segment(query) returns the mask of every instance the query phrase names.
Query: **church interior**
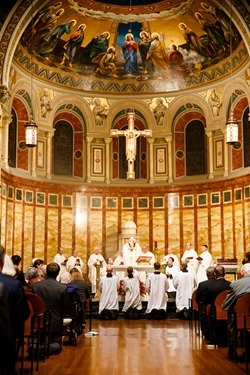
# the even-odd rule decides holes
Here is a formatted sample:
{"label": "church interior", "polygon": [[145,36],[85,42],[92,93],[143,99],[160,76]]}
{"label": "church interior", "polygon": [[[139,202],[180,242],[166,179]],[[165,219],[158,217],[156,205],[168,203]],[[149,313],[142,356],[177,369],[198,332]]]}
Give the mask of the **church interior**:
{"label": "church interior", "polygon": [[[10,0],[0,7],[0,208],[0,232],[1,244],[10,256],[17,254],[22,257],[22,268],[25,273],[35,258],[43,259],[45,264],[50,263],[61,246],[67,258],[75,249],[84,263],[84,277],[88,275],[87,262],[95,246],[99,247],[104,258],[116,257],[132,233],[141,247],[146,245],[160,262],[170,246],[178,259],[182,257],[188,242],[200,255],[202,245],[206,243],[214,262],[239,267],[246,252],[250,251],[250,12],[248,0],[207,0],[203,2],[199,0],[60,0]],[[86,349],[98,352],[98,346],[91,338]],[[180,324],[175,322],[178,335],[185,335]],[[107,322],[102,322],[98,329],[106,331]],[[70,356],[68,356],[66,373],[70,374]],[[225,357],[225,353],[216,353],[218,361]],[[184,374],[194,374],[191,365]],[[110,345],[108,333],[103,345]],[[117,329],[114,322],[109,335]],[[161,329],[154,321],[152,329]],[[56,359],[53,367],[52,375],[56,373]],[[203,362],[198,353],[195,360]],[[190,336],[184,344],[190,346]],[[200,368],[208,371],[204,362]],[[228,362],[228,374],[233,369]],[[200,342],[192,342],[199,349]],[[234,375],[240,370],[234,366]],[[91,367],[89,373],[98,373]],[[217,375],[223,370],[216,367]],[[182,362],[178,374],[182,374]],[[48,370],[42,365],[42,373]],[[141,373],[137,368],[135,374]]]}

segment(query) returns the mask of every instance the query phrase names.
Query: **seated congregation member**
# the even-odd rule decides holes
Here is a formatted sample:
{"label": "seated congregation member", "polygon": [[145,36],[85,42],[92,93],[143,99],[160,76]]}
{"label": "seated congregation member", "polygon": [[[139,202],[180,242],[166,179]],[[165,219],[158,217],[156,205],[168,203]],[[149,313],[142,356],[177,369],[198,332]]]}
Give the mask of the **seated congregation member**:
{"label": "seated congregation member", "polygon": [[140,282],[138,277],[133,275],[133,267],[129,266],[127,269],[127,277],[124,279],[122,288],[125,292],[125,302],[122,311],[125,312],[125,317],[128,318],[138,318],[138,313],[142,308],[142,306],[140,294]]}
{"label": "seated congregation member", "polygon": [[15,269],[16,273],[14,277],[15,279],[19,280],[22,284],[23,286],[27,286],[27,281],[26,283],[25,277],[23,271],[19,269],[19,266],[21,262],[22,258],[18,255],[13,255],[11,258],[12,261]]}
{"label": "seated congregation member", "polygon": [[176,312],[177,312],[180,319],[187,319],[189,315],[189,299],[193,298],[192,297],[192,294],[194,290],[195,284],[194,275],[192,270],[188,271],[187,266],[187,262],[183,261],[181,261],[181,268],[178,272],[174,277],[173,281],[173,285],[176,289]]}
{"label": "seated congregation member", "polygon": [[250,294],[250,263],[245,263],[243,266],[241,271],[243,276],[242,278],[232,282],[230,285],[229,291],[222,305],[223,309],[228,312],[228,322],[229,344],[229,359],[234,358],[233,348],[234,346],[234,333],[233,335],[234,327],[234,317],[235,319],[234,310],[235,306],[238,299],[245,294]]}
{"label": "seated congregation member", "polygon": [[[30,313],[28,303],[21,282],[8,275],[3,273],[5,260],[8,259],[9,261],[9,256],[6,257],[5,249],[0,244],[0,282],[4,285],[3,292],[6,296],[7,291],[7,301],[9,312],[10,329],[8,337],[9,342],[8,351],[8,356],[6,366],[7,370],[6,375],[14,375],[16,371],[16,360],[18,353],[19,345],[15,344],[21,341],[20,340],[22,336],[22,331],[23,323],[28,317]],[[0,372],[3,367],[3,363],[1,360],[0,367]],[[1,338],[4,333],[1,330]],[[6,318],[6,325],[7,323],[7,316]],[[6,346],[8,343],[6,341]]]}
{"label": "seated congregation member", "polygon": [[61,283],[59,283],[56,279],[60,271],[60,267],[57,263],[53,262],[48,264],[46,270],[46,279],[42,281],[33,284],[33,289],[34,293],[38,295],[42,298],[45,303],[47,311],[51,310],[50,345],[49,349],[51,354],[58,353],[61,351],[62,347],[63,320],[64,312],[69,304],[69,299],[67,291],[67,286]]}
{"label": "seated congregation member", "polygon": [[209,292],[210,287],[216,282],[214,270],[215,268],[213,265],[212,267],[208,267],[206,270],[207,280],[200,282],[197,289],[196,294],[196,301],[198,304],[201,303],[205,305],[209,304],[210,303],[208,294]]}
{"label": "seated congregation member", "polygon": [[[29,280],[33,279],[34,278],[39,275],[40,277],[43,272],[44,274],[43,269],[44,261],[41,259],[35,259],[31,267],[29,267],[25,275],[26,280],[29,284]],[[38,271],[39,269],[39,273]]]}
{"label": "seated congregation member", "polygon": [[89,301],[91,296],[90,289],[89,285],[87,283],[83,278],[82,274],[76,268],[72,268],[70,272],[71,278],[71,285],[75,285],[77,288],[76,292],[78,295],[81,303],[82,311],[82,325],[85,326],[85,312],[90,309],[89,308]]}
{"label": "seated congregation member", "polygon": [[155,261],[154,266],[154,272],[149,275],[146,281],[146,288],[149,295],[149,298],[146,311],[146,314],[150,314],[149,317],[156,319],[162,319],[166,317],[167,302],[166,297],[167,290],[169,289],[169,283],[167,278],[164,274],[160,272],[160,263]]}
{"label": "seated congregation member", "polygon": [[118,291],[120,287],[120,284],[118,276],[114,275],[112,266],[108,265],[107,268],[107,274],[101,277],[99,286],[101,294],[99,305],[99,314],[101,319],[113,319],[113,320],[118,318],[119,307],[118,296]]}

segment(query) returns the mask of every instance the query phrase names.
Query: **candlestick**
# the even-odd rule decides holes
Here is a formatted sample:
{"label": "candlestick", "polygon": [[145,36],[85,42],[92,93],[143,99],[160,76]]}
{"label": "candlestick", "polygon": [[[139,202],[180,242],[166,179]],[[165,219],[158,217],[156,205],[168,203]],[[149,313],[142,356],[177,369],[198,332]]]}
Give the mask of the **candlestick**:
{"label": "candlestick", "polygon": [[155,246],[153,247],[157,248],[157,244],[158,246],[157,241],[154,242]]}

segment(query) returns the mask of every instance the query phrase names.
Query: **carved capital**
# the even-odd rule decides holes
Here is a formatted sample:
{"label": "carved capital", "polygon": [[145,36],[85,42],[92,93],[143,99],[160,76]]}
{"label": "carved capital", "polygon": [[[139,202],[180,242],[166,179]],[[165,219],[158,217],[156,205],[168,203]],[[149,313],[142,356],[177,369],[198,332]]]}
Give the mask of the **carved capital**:
{"label": "carved capital", "polygon": [[8,101],[10,96],[7,86],[3,85],[0,85],[0,104],[4,104]]}

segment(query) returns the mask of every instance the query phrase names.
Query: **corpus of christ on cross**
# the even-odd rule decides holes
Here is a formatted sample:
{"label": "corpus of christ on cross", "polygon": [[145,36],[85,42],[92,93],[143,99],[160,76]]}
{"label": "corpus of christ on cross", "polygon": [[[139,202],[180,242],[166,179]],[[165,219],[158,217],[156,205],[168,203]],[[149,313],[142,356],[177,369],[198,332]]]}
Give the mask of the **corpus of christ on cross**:
{"label": "corpus of christ on cross", "polygon": [[127,180],[135,180],[134,162],[136,158],[136,139],[140,136],[148,137],[148,138],[152,137],[152,130],[145,129],[145,130],[140,131],[135,129],[134,127],[135,113],[133,109],[129,108],[127,111],[128,129],[124,130],[112,129],[110,131],[110,137],[117,137],[121,135],[126,137],[126,158],[128,162]]}

